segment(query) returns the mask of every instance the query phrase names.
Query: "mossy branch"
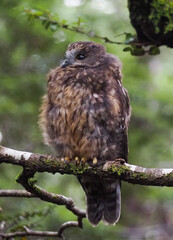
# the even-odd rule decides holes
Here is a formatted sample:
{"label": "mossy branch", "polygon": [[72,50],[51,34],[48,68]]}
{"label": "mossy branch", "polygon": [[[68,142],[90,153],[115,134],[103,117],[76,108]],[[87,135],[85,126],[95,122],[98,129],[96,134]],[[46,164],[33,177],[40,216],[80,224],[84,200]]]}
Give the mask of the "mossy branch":
{"label": "mossy branch", "polygon": [[22,166],[24,170],[19,175],[16,180],[19,183],[26,189],[24,190],[0,190],[0,197],[21,197],[32,198],[34,197],[39,198],[44,201],[59,205],[63,205],[77,217],[77,221],[70,221],[62,224],[57,232],[43,231],[34,231],[24,226],[24,231],[19,231],[11,233],[0,232],[0,238],[7,239],[19,236],[41,236],[46,237],[46,236],[65,239],[63,235],[64,230],[70,227],[74,227],[83,228],[82,220],[86,217],[85,211],[79,209],[74,205],[73,200],[62,195],[51,193],[43,189],[37,185],[33,175],[37,172],[45,172],[66,174],[81,175],[89,175],[93,176],[96,175],[106,177],[119,178],[130,183],[143,185],[162,186],[173,186],[173,169],[159,169],[155,168],[151,169],[128,164],[122,159],[117,159],[114,161],[108,161],[102,166],[91,166],[86,163],[82,166],[81,164],[67,163],[64,158],[58,158],[54,156],[43,154],[36,154],[28,152],[19,151],[0,146],[0,163],[4,163]]}
{"label": "mossy branch", "polygon": [[173,169],[145,168],[125,163],[123,160],[108,161],[102,166],[91,166],[87,164],[83,165],[76,165],[72,162],[73,163],[67,163],[64,158],[58,158],[54,156],[43,154],[37,154],[26,152],[19,151],[4,147],[0,146],[0,163],[7,163],[15,165],[22,166],[25,170],[30,178],[37,172],[45,172],[66,174],[81,175],[88,175],[93,176],[95,175],[105,177],[119,178],[124,181],[135,184],[155,186],[173,186]]}

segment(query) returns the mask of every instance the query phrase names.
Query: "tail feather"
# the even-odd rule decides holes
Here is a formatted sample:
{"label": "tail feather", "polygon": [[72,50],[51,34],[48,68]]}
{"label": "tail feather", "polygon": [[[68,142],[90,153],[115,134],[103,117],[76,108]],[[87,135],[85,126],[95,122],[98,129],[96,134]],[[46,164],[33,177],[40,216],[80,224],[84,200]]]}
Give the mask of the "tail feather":
{"label": "tail feather", "polygon": [[103,217],[102,219],[105,224],[115,225],[118,220],[119,220],[121,212],[121,191],[120,180],[111,179],[107,178],[108,179],[104,178],[103,181],[103,193],[104,211]]}
{"label": "tail feather", "polygon": [[90,194],[87,198],[87,214],[86,214],[88,219],[93,226],[95,226],[101,221],[103,214],[103,206],[104,208],[103,204],[102,199],[100,195],[100,194],[95,195],[95,196],[94,198],[94,194]]}
{"label": "tail feather", "polygon": [[93,226],[96,226],[101,220],[103,216],[103,206],[104,208],[103,202],[102,189],[100,179],[101,178],[97,177],[81,176],[83,177],[78,177],[78,179],[80,182],[86,194],[87,200],[87,207],[86,214],[88,219]]}
{"label": "tail feather", "polygon": [[96,226],[102,219],[105,224],[109,224],[114,225],[118,220],[120,216],[121,206],[121,193],[120,180],[113,179],[109,178],[91,177],[87,176],[83,176],[78,178],[86,194],[87,200],[87,217],[90,222],[93,226]]}

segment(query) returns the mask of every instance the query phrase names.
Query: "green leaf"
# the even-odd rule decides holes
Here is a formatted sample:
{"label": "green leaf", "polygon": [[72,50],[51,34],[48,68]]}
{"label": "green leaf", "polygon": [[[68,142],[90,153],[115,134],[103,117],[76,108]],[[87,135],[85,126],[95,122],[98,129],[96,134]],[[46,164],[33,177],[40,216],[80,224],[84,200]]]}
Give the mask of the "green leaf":
{"label": "green leaf", "polygon": [[54,23],[50,24],[50,29],[53,31],[57,31],[58,29],[58,24],[57,23]]}
{"label": "green leaf", "polygon": [[160,50],[159,47],[155,46],[151,46],[149,50],[149,54],[152,55],[156,55],[160,54]]}
{"label": "green leaf", "polygon": [[45,26],[46,29],[48,29],[51,23],[48,21]]}
{"label": "green leaf", "polygon": [[126,52],[130,51],[131,53],[132,48],[130,47],[126,47],[122,50],[125,52]]}
{"label": "green leaf", "polygon": [[131,51],[131,55],[136,56],[143,56],[145,54],[145,50],[141,47],[136,47],[134,46]]}
{"label": "green leaf", "polygon": [[127,44],[132,42],[133,40],[134,42],[135,36],[133,34],[129,33],[125,33],[125,39],[126,40],[123,42]]}

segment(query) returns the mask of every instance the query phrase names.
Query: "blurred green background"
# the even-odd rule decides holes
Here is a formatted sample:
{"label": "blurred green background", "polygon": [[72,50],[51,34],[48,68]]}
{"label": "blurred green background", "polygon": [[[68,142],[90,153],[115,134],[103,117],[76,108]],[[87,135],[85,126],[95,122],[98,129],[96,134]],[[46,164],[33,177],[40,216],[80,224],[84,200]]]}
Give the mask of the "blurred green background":
{"label": "blurred green background", "polygon": [[[45,91],[46,85],[46,75],[50,69],[56,67],[64,56],[65,51],[69,43],[76,41],[89,40],[95,41],[105,45],[107,51],[118,56],[123,63],[123,82],[129,93],[132,107],[132,116],[129,131],[129,163],[145,167],[173,167],[173,83],[172,50],[161,46],[161,54],[157,56],[149,56],[135,57],[123,51],[124,45],[107,44],[97,39],[92,39],[77,33],[59,29],[55,32],[45,29],[38,20],[29,21],[22,8],[48,10],[57,13],[60,19],[65,19],[74,26],[79,16],[86,21],[82,23],[87,30],[93,30],[98,34],[116,41],[121,41],[124,37],[114,38],[119,34],[125,32],[135,33],[130,24],[126,0],[115,0],[55,0],[49,1],[1,0],[0,5],[0,134],[2,138],[1,145],[15,149],[43,153],[51,153],[51,149],[44,145],[39,127],[37,123],[41,98]],[[166,240],[173,239],[173,192],[172,188],[149,187],[134,185],[123,182],[122,187],[122,215],[116,226],[106,226],[101,223],[95,229],[84,219],[84,229],[72,228],[65,232],[66,239],[95,239],[104,240],[123,239],[138,240],[149,239]],[[34,199],[0,198],[0,205],[3,210],[0,214],[0,222],[5,218],[7,230],[11,231],[17,229],[25,224],[37,230],[52,230],[56,231],[60,224],[65,221],[77,219],[62,206],[56,206]],[[62,194],[73,198],[78,207],[85,209],[85,197],[82,189],[74,176],[62,176],[58,174],[42,174],[38,176],[40,185],[49,191]],[[15,177],[22,169],[16,166],[0,164],[0,189],[23,189],[20,185],[15,182]],[[41,238],[30,238],[26,239],[43,239]]]}

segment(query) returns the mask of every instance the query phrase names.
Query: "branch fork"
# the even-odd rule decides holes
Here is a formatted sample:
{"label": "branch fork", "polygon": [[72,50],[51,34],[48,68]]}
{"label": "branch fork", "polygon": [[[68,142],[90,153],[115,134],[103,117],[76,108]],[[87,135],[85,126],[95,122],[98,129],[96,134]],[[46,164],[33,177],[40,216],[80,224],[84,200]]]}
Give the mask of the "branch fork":
{"label": "branch fork", "polygon": [[14,197],[39,198],[44,201],[59,205],[63,205],[77,217],[77,221],[70,221],[62,224],[57,232],[41,231],[34,231],[24,226],[25,232],[4,233],[2,230],[0,233],[0,237],[7,239],[17,236],[45,236],[58,237],[64,240],[63,231],[70,227],[77,227],[82,228],[82,219],[86,217],[86,212],[77,208],[74,204],[73,200],[62,195],[51,193],[43,189],[37,185],[33,175],[37,172],[45,172],[54,173],[58,172],[61,174],[86,175],[108,177],[114,178],[118,178],[124,181],[135,184],[155,186],[173,186],[173,169],[144,168],[139,166],[129,164],[124,161],[124,159],[118,159],[114,161],[108,161],[102,166],[96,167],[92,167],[86,163],[84,166],[72,164],[73,163],[68,164],[60,158],[54,156],[43,154],[38,154],[27,152],[19,151],[4,147],[0,145],[0,163],[4,163],[22,166],[23,170],[17,178],[16,181],[22,185],[26,190],[0,190],[0,197]]}

